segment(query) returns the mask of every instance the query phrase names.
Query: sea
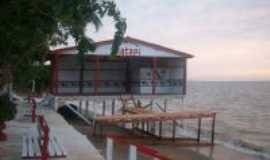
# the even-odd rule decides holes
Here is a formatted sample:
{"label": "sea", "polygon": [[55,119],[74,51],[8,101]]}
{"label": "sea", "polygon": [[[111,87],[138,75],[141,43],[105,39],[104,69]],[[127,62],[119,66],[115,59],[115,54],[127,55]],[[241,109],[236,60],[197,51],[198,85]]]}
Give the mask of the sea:
{"label": "sea", "polygon": [[[217,141],[224,144],[225,146],[232,147],[241,151],[260,156],[266,159],[270,158],[270,82],[238,82],[218,81],[220,82],[212,81],[189,81],[187,84],[187,94],[183,100],[173,107],[173,110],[193,110],[212,111],[217,112],[216,129],[217,137]],[[179,101],[176,98],[175,101]]]}
{"label": "sea", "polygon": [[[188,81],[187,86],[187,94],[183,97],[168,98],[168,112],[189,111],[207,111],[216,112],[216,133],[215,143],[218,143],[230,148],[258,157],[263,160],[268,159],[270,160],[270,82],[240,81]],[[197,120],[185,120],[183,121],[178,121],[179,126],[176,131],[176,136],[181,137],[191,137],[195,138],[197,133]],[[211,119],[202,120],[202,139],[209,140],[211,130]],[[102,102],[98,104],[93,104],[92,106],[93,111],[102,113]],[[172,124],[168,124],[164,126],[164,132],[171,136]],[[156,100],[155,102],[159,103],[159,107],[163,105],[164,99],[160,100]],[[121,104],[116,105],[117,110],[122,110],[119,108]],[[151,101],[141,101],[146,104]],[[78,102],[74,102],[72,103],[78,106]],[[110,112],[111,108],[106,111]]]}

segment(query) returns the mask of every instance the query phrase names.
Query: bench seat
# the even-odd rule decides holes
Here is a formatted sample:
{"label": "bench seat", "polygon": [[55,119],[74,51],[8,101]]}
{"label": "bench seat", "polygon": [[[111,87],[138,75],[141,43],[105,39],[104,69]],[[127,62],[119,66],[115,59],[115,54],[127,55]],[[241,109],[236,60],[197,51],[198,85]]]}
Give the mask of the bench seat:
{"label": "bench seat", "polygon": [[[41,158],[41,151],[40,142],[40,138],[39,136],[31,135],[26,135],[28,136],[23,136],[22,157],[23,158]],[[50,136],[49,141],[48,148],[49,158],[62,158],[66,157],[67,153],[63,146],[58,138],[54,136]]]}

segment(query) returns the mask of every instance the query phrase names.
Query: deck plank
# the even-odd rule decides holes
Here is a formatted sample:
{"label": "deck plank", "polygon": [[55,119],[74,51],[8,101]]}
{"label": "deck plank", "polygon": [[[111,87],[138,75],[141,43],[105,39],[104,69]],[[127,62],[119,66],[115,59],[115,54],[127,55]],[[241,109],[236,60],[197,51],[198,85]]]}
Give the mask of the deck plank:
{"label": "deck plank", "polygon": [[98,116],[96,119],[97,122],[102,123],[116,123],[127,122],[125,123],[134,122],[153,121],[162,121],[171,120],[188,119],[207,118],[213,117],[216,114],[213,112],[175,112],[171,113],[165,112],[156,112],[154,113],[133,114],[117,115],[102,116]]}

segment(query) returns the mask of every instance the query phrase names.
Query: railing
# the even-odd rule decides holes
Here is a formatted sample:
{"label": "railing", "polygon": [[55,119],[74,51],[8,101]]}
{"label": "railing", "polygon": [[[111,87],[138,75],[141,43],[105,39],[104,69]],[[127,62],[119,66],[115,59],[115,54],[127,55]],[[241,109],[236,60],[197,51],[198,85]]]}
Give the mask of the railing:
{"label": "railing", "polygon": [[[147,160],[172,160],[166,156],[163,155],[158,151],[152,148],[146,146],[142,144],[130,144],[125,140],[119,137],[120,136],[111,135],[107,137],[106,148],[106,154],[105,156],[106,160],[117,160],[115,159],[114,158],[114,146],[121,145],[128,145],[128,152],[127,158],[124,159],[127,160],[140,160],[139,155],[143,155],[144,158],[142,159]],[[119,160],[119,157],[116,159]],[[118,145],[114,145],[114,143],[116,144]]]}
{"label": "railing", "polygon": [[[99,87],[123,87],[127,85],[137,86],[142,87],[150,87],[154,84],[153,83],[151,79],[144,79],[137,81],[132,81],[129,85],[126,81],[122,80],[99,80]],[[69,80],[71,81],[60,81],[57,83],[56,84],[61,87],[79,87],[81,82],[83,85],[83,87],[93,87],[95,84],[94,80],[89,80],[79,81],[73,80],[75,81]],[[171,79],[169,80],[158,80],[155,82],[154,83],[156,87],[173,87],[182,86],[183,84],[183,79]]]}

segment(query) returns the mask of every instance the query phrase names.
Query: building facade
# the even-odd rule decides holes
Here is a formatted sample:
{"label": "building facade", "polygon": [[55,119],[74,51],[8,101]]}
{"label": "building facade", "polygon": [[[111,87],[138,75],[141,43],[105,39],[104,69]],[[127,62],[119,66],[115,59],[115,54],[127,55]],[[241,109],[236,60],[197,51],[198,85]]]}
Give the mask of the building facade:
{"label": "building facade", "polygon": [[123,95],[127,94],[138,95],[184,95],[186,92],[186,74],[187,59],[193,57],[192,55],[155,44],[129,37],[125,37],[123,43],[121,44],[119,52],[116,57],[112,58],[110,55],[112,43],[112,40],[97,42],[95,52],[85,53],[84,64],[83,66],[78,59],[76,47],[72,47],[57,49],[52,52],[51,58],[52,66],[51,93],[58,96],[81,95]]}

